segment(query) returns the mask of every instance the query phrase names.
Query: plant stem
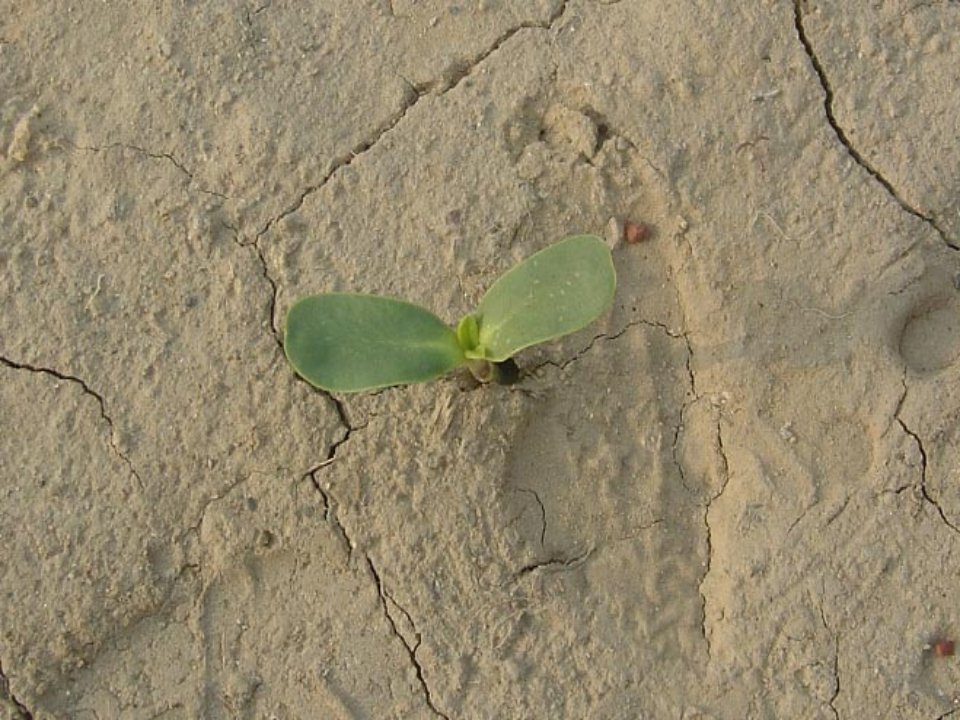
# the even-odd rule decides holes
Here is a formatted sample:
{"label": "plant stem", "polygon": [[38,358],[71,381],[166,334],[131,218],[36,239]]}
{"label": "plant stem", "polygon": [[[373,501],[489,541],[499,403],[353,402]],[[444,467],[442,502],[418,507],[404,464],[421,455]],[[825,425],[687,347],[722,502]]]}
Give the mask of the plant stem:
{"label": "plant stem", "polygon": [[467,361],[467,366],[474,378],[481,383],[497,382],[502,385],[510,385],[519,381],[520,377],[519,368],[513,360],[509,358],[501,362],[492,362],[480,359],[472,359]]}

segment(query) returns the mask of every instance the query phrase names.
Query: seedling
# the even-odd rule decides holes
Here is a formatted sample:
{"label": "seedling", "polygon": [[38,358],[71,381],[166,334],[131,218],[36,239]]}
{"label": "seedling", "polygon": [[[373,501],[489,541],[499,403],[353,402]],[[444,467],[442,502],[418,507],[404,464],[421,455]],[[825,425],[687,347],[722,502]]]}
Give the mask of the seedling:
{"label": "seedling", "polygon": [[529,257],[499,278],[486,292],[475,311],[463,317],[454,331],[430,311],[400,300],[372,295],[341,293],[328,293],[304,297],[294,304],[287,316],[284,347],[287,358],[297,373],[314,386],[333,392],[354,392],[434,379],[460,366],[467,366],[480,381],[502,379],[500,370],[519,350],[578,331],[601,315],[612,303],[616,282],[611,253],[596,235],[572,236]]}

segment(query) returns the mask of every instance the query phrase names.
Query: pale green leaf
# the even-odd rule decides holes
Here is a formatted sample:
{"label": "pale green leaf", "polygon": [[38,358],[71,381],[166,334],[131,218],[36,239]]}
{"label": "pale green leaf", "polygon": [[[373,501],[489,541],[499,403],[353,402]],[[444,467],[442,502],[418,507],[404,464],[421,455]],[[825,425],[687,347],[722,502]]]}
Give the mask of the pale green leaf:
{"label": "pale green leaf", "polygon": [[407,302],[371,295],[331,293],[302,298],[288,311],[284,344],[287,358],[297,372],[311,384],[329,391],[352,392],[430,380],[442,375],[465,361],[454,331],[429,311]]}
{"label": "pale green leaf", "polygon": [[491,361],[503,361],[524,348],[563,336],[582,328],[600,316],[612,303],[616,282],[616,278],[610,251],[600,238],[589,234],[568,238],[531,256],[499,278],[483,297],[475,314],[479,325],[479,344],[476,352]]}

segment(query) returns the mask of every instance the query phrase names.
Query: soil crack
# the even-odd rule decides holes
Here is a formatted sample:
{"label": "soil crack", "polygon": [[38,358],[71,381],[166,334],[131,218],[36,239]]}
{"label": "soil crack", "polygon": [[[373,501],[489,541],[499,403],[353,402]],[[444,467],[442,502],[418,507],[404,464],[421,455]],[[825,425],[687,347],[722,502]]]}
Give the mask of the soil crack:
{"label": "soil crack", "polygon": [[[703,522],[705,533],[706,558],[704,562],[703,571],[697,586],[701,602],[700,632],[705,643],[708,661],[712,658],[712,645],[711,634],[708,629],[708,598],[704,587],[712,569],[714,549],[713,545],[712,528],[709,519],[712,504],[723,495],[729,483],[730,477],[729,463],[725,450],[722,434],[722,413],[718,404],[712,403],[717,410],[715,431],[722,475],[720,488],[709,497],[703,505]],[[684,416],[692,405],[704,399],[698,388],[694,368],[694,350],[688,332],[676,333],[662,323],[645,321],[645,323],[662,329],[669,337],[683,340],[686,347],[685,367],[688,378],[690,398],[681,407],[671,447],[671,457],[680,477],[681,484],[695,497],[693,489],[689,486],[684,466],[679,451],[680,438],[684,428]]]}
{"label": "soil crack", "polygon": [[368,425],[355,426],[350,422],[343,401],[325,391],[317,389],[317,392],[332,402],[344,431],[343,435],[330,445],[325,459],[304,473],[304,479],[309,478],[313,486],[322,497],[324,509],[324,521],[333,524],[346,546],[348,556],[351,555],[356,545],[338,515],[338,502],[329,487],[324,487],[320,480],[320,474],[323,469],[334,462],[341,447],[350,440],[354,433],[365,428]]}
{"label": "soil crack", "polygon": [[[904,433],[912,439],[916,446],[920,457],[920,478],[919,491],[923,500],[935,508],[942,522],[954,532],[960,534],[960,528],[949,519],[938,500],[930,494],[927,483],[928,455],[922,440],[917,432],[908,426],[901,416],[902,409],[907,393],[906,377],[902,379],[904,390],[895,412],[894,418]],[[905,488],[901,488],[897,494]]]}
{"label": "soil crack", "polygon": [[565,571],[578,567],[588,560],[597,548],[591,547],[579,555],[571,557],[555,557],[544,560],[531,563],[520,568],[514,575],[514,581],[539,570]]}
{"label": "soil crack", "polygon": [[570,365],[578,361],[592,350],[596,343],[600,341],[606,342],[616,340],[625,334],[628,330],[641,324],[653,325],[654,324],[643,320],[636,320],[628,323],[619,330],[611,334],[602,333],[593,337],[587,345],[572,357],[558,363],[551,361],[543,363],[543,365],[552,365],[561,370],[565,369]]}
{"label": "soil crack", "polygon": [[539,494],[534,490],[527,488],[517,488],[518,492],[526,493],[532,495],[539,507],[541,519],[541,530],[539,538],[540,547],[543,547],[545,542],[545,536],[547,529],[547,517],[545,507]]}
{"label": "soil crack", "polygon": [[671,447],[671,456],[680,476],[681,484],[694,496],[694,490],[688,485],[685,470],[679,456],[679,447],[680,437],[684,427],[684,416],[690,407],[702,398],[696,387],[696,380],[692,365],[693,361],[693,350],[688,333],[676,334],[664,325],[657,323],[648,323],[661,328],[671,338],[683,339],[686,346],[686,354],[685,367],[688,375],[689,385],[689,392],[693,396],[680,407],[678,422],[674,429],[674,434]]}
{"label": "soil crack", "polygon": [[296,201],[287,208],[274,217],[268,219],[252,240],[247,242],[240,241],[240,245],[255,245],[259,251],[259,245],[261,238],[270,231],[272,227],[285,218],[299,210],[309,196],[323,188],[338,172],[348,167],[375,147],[384,136],[398,124],[417,103],[423,95],[414,94],[412,99],[408,98],[401,109],[376,128],[371,136],[361,141],[345,154],[334,160],[332,166],[319,181],[306,187],[299,195]]}
{"label": "soil crack", "polygon": [[817,76],[824,94],[824,109],[827,120],[838,139],[852,159],[883,187],[888,194],[904,211],[920,220],[936,232],[946,246],[954,250],[960,250],[960,246],[950,241],[945,230],[940,226],[934,217],[923,212],[909,204],[886,177],[866,159],[850,140],[847,133],[837,120],[834,111],[834,93],[823,64],[816,53],[804,26],[802,6],[805,0],[794,0],[794,24],[798,37]]}
{"label": "soil crack", "polygon": [[[446,78],[432,84],[441,86],[436,90],[436,94],[441,96],[454,89],[482,63],[495,53],[515,35],[525,29],[532,29],[551,30],[567,10],[568,0],[563,0],[546,20],[538,22],[534,21],[523,22],[505,31],[486,49],[469,61],[459,70],[450,74]],[[427,92],[430,86],[426,88],[417,88],[418,92]]]}
{"label": "soil crack", "polygon": [[[181,534],[179,539],[181,540],[188,534],[192,533],[199,538],[201,529],[208,511],[213,504],[228,497],[235,489],[246,482],[250,476],[248,475],[234,479],[222,492],[213,495],[205,500],[198,514],[197,520],[192,524]],[[184,567],[193,567],[200,571],[202,565],[199,563],[187,563]]]}
{"label": "soil crack", "polygon": [[[617,340],[631,329],[640,325],[644,325],[662,330],[667,336],[673,339],[684,339],[687,344],[688,354],[690,350],[689,340],[685,333],[679,333],[672,330],[664,323],[642,319],[638,319],[629,322],[618,330],[612,333],[602,333],[594,336],[585,347],[578,351],[571,357],[561,361],[547,360],[542,362],[523,372],[521,376],[526,377],[534,375],[544,367],[550,366],[562,371],[572,364],[578,361],[590,352],[598,342],[604,342]],[[687,369],[693,378],[688,356]]]}
{"label": "soil crack", "polygon": [[919,452],[921,461],[920,472],[921,478],[919,489],[923,500],[931,505],[935,508],[943,523],[947,526],[954,532],[960,534],[960,529],[953,523],[948,518],[939,502],[929,492],[927,485],[927,454],[922,441],[918,434],[907,426],[901,418],[897,416],[897,421],[902,429],[915,443]]}
{"label": "soil crack", "polygon": [[268,311],[270,331],[282,355],[284,354],[282,334],[276,320],[276,311],[278,303],[279,285],[270,273],[264,252],[258,243],[246,243],[241,240],[239,229],[235,226],[222,221],[223,227],[231,231],[233,242],[241,248],[252,247],[262,276],[270,286],[270,300]]}
{"label": "soil crack", "polygon": [[709,498],[704,506],[703,519],[705,530],[706,557],[703,573],[698,584],[698,590],[701,600],[701,634],[706,644],[708,661],[712,656],[712,644],[711,635],[707,627],[707,614],[708,598],[704,586],[711,572],[713,563],[713,533],[709,518],[710,511],[713,503],[723,495],[729,484],[730,480],[729,462],[725,450],[722,435],[722,414],[718,412],[716,427],[717,442],[722,465],[722,480],[720,488]]}
{"label": "soil crack", "polygon": [[572,556],[555,556],[533,562],[525,565],[515,572],[508,583],[514,583],[531,574],[538,571],[565,572],[580,566],[587,562],[591,557],[607,548],[620,543],[630,541],[642,536],[645,532],[666,523],[665,518],[656,518],[648,522],[636,526],[624,535],[604,539],[598,544],[592,546],[580,554]]}
{"label": "soil crack", "polygon": [[108,442],[113,452],[127,467],[131,475],[135,478],[140,489],[145,488],[142,479],[129,457],[121,450],[116,440],[116,428],[112,417],[108,414],[104,397],[98,392],[91,388],[89,384],[81,378],[50,368],[17,362],[5,357],[0,357],[0,364],[12,369],[31,372],[52,377],[58,380],[78,385],[86,395],[94,399],[98,405],[101,417],[106,423],[110,429]]}
{"label": "soil crack", "polygon": [[836,701],[841,691],[840,662],[839,664],[840,648],[840,639],[839,635],[836,631],[832,630],[827,622],[822,603],[819,606],[819,611],[821,622],[824,628],[833,637],[833,654],[832,663],[833,687],[831,696],[827,702],[834,717],[838,720],[840,716],[836,705]]}
{"label": "soil crack", "polygon": [[[79,145],[68,139],[61,137],[61,141],[77,150],[98,153],[113,150],[129,150],[153,159],[164,160],[171,163],[177,170],[188,178],[191,183],[196,183],[195,176],[173,153],[152,151],[141,146],[130,143],[116,142],[101,146],[87,146]],[[230,199],[227,195],[196,185],[197,189],[202,193],[226,200]]]}
{"label": "soil crack", "polygon": [[705,531],[706,558],[703,573],[698,584],[698,592],[701,602],[700,632],[705,642],[708,661],[712,659],[712,644],[711,635],[707,627],[707,609],[708,601],[704,586],[711,571],[712,567],[713,553],[712,530],[709,520],[710,503],[704,508],[703,519]]}
{"label": "soil crack", "polygon": [[[417,656],[417,652],[422,643],[422,635],[417,629],[410,615],[390,594],[386,589],[381,577],[369,555],[365,555],[366,562],[372,576],[376,583],[382,609],[393,634],[401,641],[415,670],[417,678],[423,692],[427,705],[436,716],[449,720],[449,716],[438,708],[425,678],[423,668]],[[414,640],[408,639],[406,634],[402,632],[391,610],[391,606],[396,608],[404,616]]]}
{"label": "soil crack", "polygon": [[16,716],[11,716],[10,720],[33,720],[33,713],[11,692],[9,680],[5,673],[2,661],[0,661],[0,701],[7,700],[15,707]]}

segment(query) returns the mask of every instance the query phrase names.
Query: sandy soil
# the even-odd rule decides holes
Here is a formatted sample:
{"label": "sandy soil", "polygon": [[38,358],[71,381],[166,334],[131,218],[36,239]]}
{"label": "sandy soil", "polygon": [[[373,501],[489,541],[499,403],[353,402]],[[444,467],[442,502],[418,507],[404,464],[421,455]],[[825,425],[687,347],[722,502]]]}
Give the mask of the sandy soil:
{"label": "sandy soil", "polygon": [[[127,3],[4,2],[0,21],[0,716],[12,718],[948,718],[960,704],[960,661],[931,647],[960,633],[960,93],[960,4],[952,0],[698,2],[553,0]],[[582,333],[520,355],[524,383],[465,391],[455,379],[364,395],[329,397],[295,378],[280,352],[284,311],[303,293],[347,289],[406,297],[455,322],[512,263],[571,233],[613,234],[624,219],[652,225],[653,238],[614,250],[620,282],[613,311]]]}

